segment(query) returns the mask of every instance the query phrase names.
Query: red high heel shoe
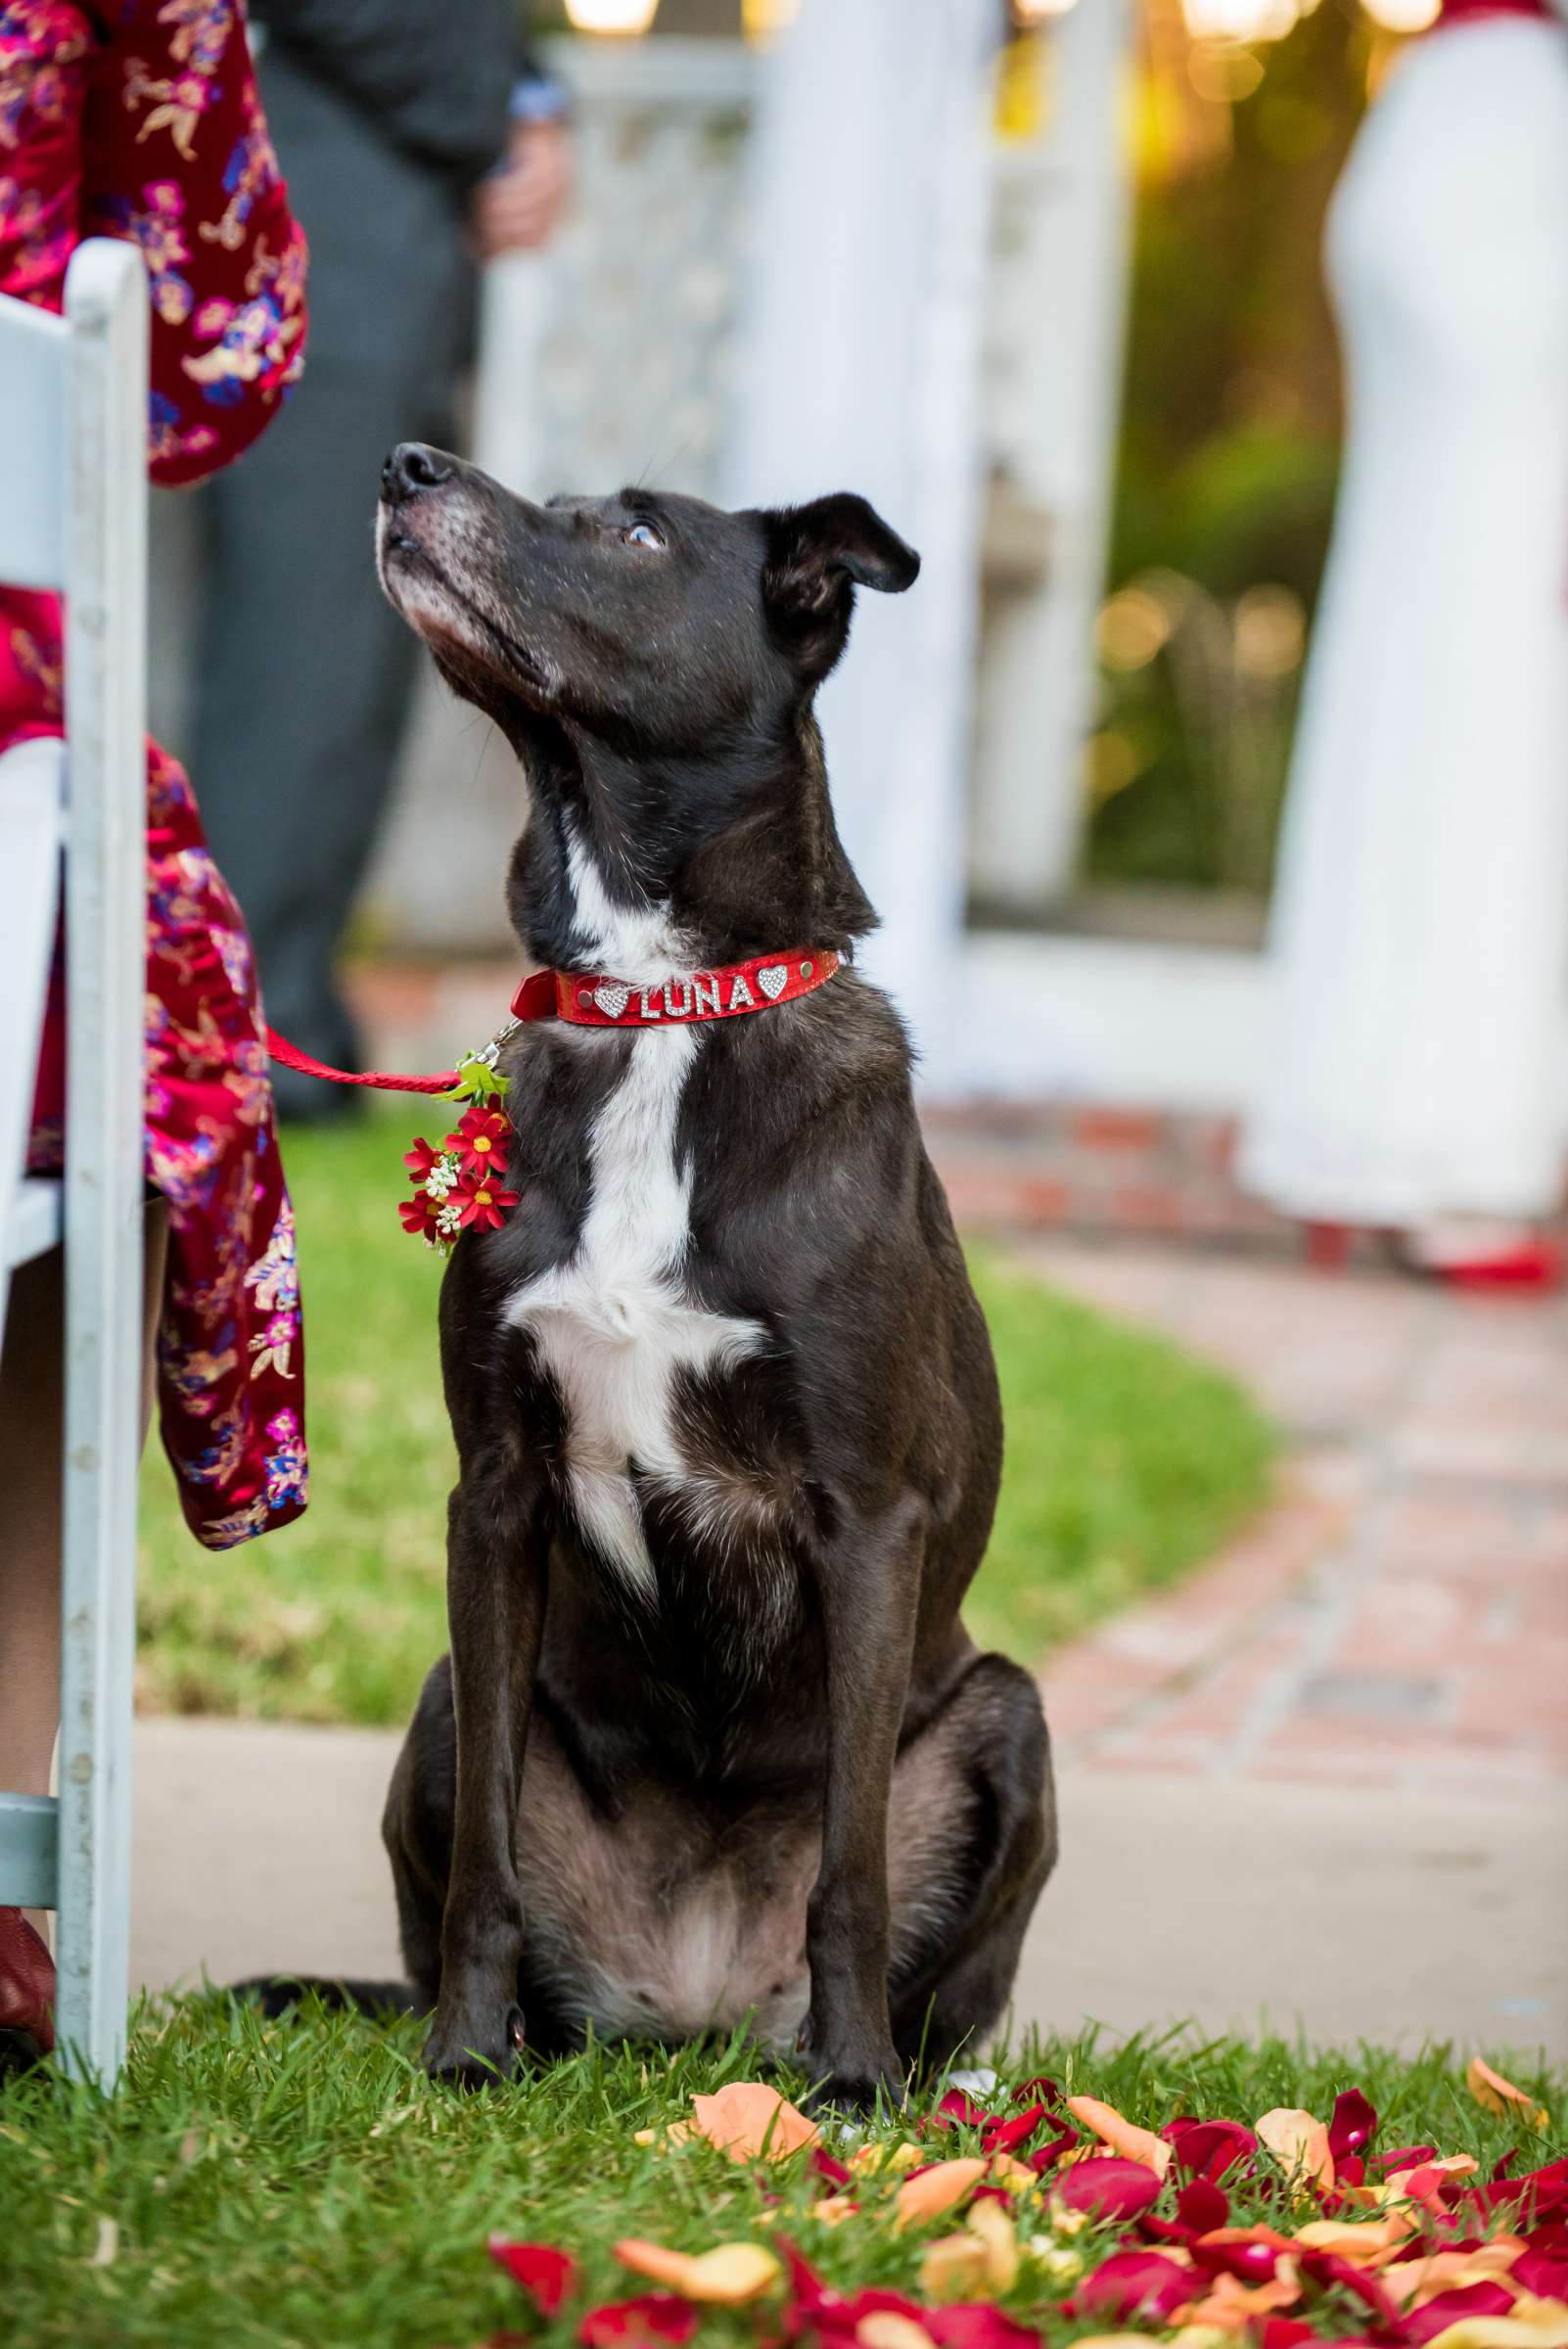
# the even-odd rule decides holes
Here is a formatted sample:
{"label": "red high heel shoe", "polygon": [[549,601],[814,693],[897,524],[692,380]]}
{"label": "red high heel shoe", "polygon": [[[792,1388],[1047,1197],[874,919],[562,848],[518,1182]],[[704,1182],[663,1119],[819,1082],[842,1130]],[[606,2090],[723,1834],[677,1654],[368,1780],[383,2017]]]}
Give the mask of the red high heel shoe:
{"label": "red high heel shoe", "polygon": [[54,2050],[55,2043],[54,2019],[55,1968],[48,1948],[19,1907],[0,1907],[0,2076],[33,2067]]}
{"label": "red high heel shoe", "polygon": [[[1478,1248],[1474,1255],[1428,1260],[1416,1253],[1406,1235],[1388,1230],[1367,1233],[1403,1271],[1457,1288],[1539,1293],[1560,1288],[1568,1274],[1568,1262],[1561,1248],[1536,1234],[1491,1251]],[[1303,1224],[1305,1259],[1315,1270],[1340,1271],[1349,1264],[1357,1226],[1321,1221]]]}

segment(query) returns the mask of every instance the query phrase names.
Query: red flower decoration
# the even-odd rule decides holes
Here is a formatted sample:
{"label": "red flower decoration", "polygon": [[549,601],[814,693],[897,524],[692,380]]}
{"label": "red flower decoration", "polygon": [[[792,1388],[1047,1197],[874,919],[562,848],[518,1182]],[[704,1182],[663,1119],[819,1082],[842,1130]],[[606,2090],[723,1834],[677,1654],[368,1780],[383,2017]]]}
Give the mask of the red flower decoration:
{"label": "red flower decoration", "polygon": [[411,1198],[398,1202],[398,1211],[406,1232],[416,1237],[433,1237],[437,1231],[437,1207],[422,1189]]}
{"label": "red flower decoration", "polygon": [[542,2318],[551,2318],[558,2312],[566,2298],[577,2288],[578,2265],[570,2255],[548,2244],[510,2240],[498,2235],[490,2237],[487,2246],[490,2255],[531,2301]]}
{"label": "red flower decoration", "polygon": [[419,1136],[403,1157],[403,1162],[413,1180],[419,1183],[425,1182],[444,1153],[433,1148],[425,1137]]}
{"label": "red flower decoration", "polygon": [[481,1176],[465,1176],[452,1191],[450,1204],[457,1209],[459,1224],[464,1228],[498,1229],[504,1221],[506,1212],[518,1204],[520,1193],[499,1188],[496,1182]]}
{"label": "red flower decoration", "polygon": [[447,1136],[447,1147],[458,1155],[463,1173],[469,1175],[501,1177],[505,1174],[512,1131],[508,1120],[497,1111],[477,1103],[461,1120],[455,1131]]}
{"label": "red flower decoration", "polygon": [[576,2336],[583,2349],[659,2349],[687,2342],[698,2327],[700,2313],[698,2307],[672,2293],[654,2292],[603,2305],[590,2309],[579,2322]]}

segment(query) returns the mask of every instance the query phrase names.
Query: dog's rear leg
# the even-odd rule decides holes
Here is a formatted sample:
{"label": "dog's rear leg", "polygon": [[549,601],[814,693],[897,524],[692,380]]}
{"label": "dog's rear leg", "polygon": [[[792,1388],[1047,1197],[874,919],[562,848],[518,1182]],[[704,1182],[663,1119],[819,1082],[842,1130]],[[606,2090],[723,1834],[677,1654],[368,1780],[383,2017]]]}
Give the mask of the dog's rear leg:
{"label": "dog's rear leg", "polygon": [[870,2109],[881,2088],[900,2100],[905,2081],[892,2040],[889,2006],[890,1918],[887,1859],[888,1812],[895,1757],[907,1693],[919,1587],[924,1509],[912,1497],[873,1519],[850,1519],[821,1550],[816,1581],[825,1639],[827,1741],[821,1864],[807,1907],[807,1947],[811,1991],[801,2054],[816,2085],[814,2101]]}
{"label": "dog's rear leg", "polygon": [[470,2087],[511,2076],[524,2037],[515,2001],[524,1923],[514,1851],[518,1798],[545,1609],[547,1547],[542,1497],[536,1486],[520,1490],[516,1468],[510,1465],[492,1478],[469,1467],[449,1502],[447,1589],[457,1758],[451,1863],[442,1923],[439,1997],[424,2061],[433,2074]]}
{"label": "dog's rear leg", "polygon": [[975,1656],[940,1711],[900,1756],[892,1801],[893,1889],[895,1919],[892,1998],[894,2040],[905,2063],[939,2067],[959,2053],[975,2061],[1011,1997],[1024,1934],[1057,1855],[1057,1827],[1049,1744],[1038,1687],[1032,1676],[999,1653]]}

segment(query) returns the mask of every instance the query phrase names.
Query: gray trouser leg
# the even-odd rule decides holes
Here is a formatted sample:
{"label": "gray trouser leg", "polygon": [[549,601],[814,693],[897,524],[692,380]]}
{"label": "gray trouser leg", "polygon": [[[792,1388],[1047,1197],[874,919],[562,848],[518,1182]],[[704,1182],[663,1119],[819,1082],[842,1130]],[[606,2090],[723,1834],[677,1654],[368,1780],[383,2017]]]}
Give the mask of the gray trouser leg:
{"label": "gray trouser leg", "polygon": [[[249,919],[269,1021],[300,1046],[336,1065],[353,1065],[353,1028],[334,978],[334,957],[386,804],[411,692],[418,643],[383,598],[374,571],[373,529],[383,455],[400,438],[451,439],[439,385],[367,364],[312,363],[276,425],[242,461],[210,483],[201,499],[207,559],[192,729],[192,772],[214,854]],[[317,1089],[309,1080],[284,1078],[278,1088],[285,1107],[304,1106]]]}

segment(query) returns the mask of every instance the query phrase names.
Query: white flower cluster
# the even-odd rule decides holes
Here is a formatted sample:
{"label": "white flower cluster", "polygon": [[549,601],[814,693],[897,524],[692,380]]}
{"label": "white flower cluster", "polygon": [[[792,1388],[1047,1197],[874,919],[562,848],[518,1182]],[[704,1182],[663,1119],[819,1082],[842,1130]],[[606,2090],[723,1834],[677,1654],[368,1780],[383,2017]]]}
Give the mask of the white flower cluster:
{"label": "white flower cluster", "polygon": [[457,1155],[447,1151],[435,1161],[425,1182],[425,1188],[431,1200],[438,1204],[447,1201],[459,1177],[460,1167]]}

